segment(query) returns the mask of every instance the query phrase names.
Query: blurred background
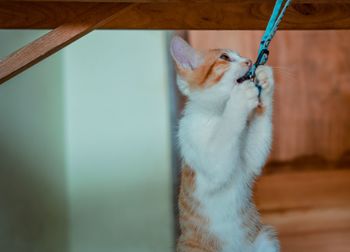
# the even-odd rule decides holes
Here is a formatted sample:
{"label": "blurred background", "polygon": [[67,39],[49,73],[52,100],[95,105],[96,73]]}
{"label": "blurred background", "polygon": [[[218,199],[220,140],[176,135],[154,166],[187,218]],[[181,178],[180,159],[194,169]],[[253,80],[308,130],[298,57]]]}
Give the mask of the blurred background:
{"label": "blurred background", "polygon": [[[27,252],[116,252],[172,252],[178,232],[175,203],[180,163],[176,150],[174,132],[184,101],[175,87],[173,67],[168,52],[168,45],[173,32],[167,31],[95,31],[0,86],[0,251]],[[298,252],[308,251],[331,252],[349,251],[350,243],[350,84],[350,74],[348,68],[350,61],[350,31],[279,31],[271,44],[270,64],[274,67],[276,79],[273,150],[263,176],[257,183],[254,195],[264,221],[277,227],[283,251]],[[241,55],[255,59],[262,31],[183,31],[178,33],[198,49],[222,47],[236,49]],[[46,32],[44,31],[0,30],[0,59]]]}
{"label": "blurred background", "polygon": [[[173,251],[173,221],[170,145],[170,128],[168,90],[169,84],[166,41],[166,33],[159,31],[95,31],[58,53],[4,84],[0,88],[0,251],[41,252],[113,252],[117,251],[134,252],[142,251],[157,252]],[[0,31],[1,58],[45,32],[39,31]]]}

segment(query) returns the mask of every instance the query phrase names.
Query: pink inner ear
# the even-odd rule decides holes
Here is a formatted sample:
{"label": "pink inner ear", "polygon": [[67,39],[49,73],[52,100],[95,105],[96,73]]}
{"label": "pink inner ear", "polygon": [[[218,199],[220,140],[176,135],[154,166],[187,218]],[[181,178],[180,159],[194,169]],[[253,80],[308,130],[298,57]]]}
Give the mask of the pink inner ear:
{"label": "pink inner ear", "polygon": [[195,50],[185,41],[181,38],[177,36],[172,39],[171,44],[171,53],[175,61],[180,65],[185,68],[189,68],[193,69],[198,66],[199,56]]}

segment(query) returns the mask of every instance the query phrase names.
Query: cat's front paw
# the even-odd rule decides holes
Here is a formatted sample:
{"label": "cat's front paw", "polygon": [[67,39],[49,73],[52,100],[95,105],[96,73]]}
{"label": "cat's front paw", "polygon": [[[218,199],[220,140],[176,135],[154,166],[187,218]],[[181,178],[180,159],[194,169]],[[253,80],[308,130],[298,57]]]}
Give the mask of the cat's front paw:
{"label": "cat's front paw", "polygon": [[261,93],[262,102],[268,102],[269,98],[271,98],[273,94],[274,87],[273,72],[271,68],[271,67],[266,66],[262,65],[258,67],[256,71],[256,76],[258,83],[261,87],[262,88]]}
{"label": "cat's front paw", "polygon": [[240,84],[236,85],[235,85],[233,89],[231,94],[231,98],[236,105],[237,106],[239,106],[242,111],[242,112],[246,112],[248,113],[255,109],[259,104],[259,100],[258,95],[259,93],[253,81],[248,80]]}

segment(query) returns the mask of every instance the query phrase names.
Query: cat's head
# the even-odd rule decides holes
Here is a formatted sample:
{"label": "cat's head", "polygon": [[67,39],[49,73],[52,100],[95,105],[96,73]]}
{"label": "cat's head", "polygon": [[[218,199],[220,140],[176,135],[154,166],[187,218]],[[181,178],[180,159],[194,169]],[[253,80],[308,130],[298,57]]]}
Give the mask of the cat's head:
{"label": "cat's head", "polygon": [[226,92],[232,88],[237,83],[237,79],[241,77],[248,71],[252,64],[251,60],[242,57],[237,53],[228,49],[216,49],[205,51],[199,51],[194,49],[180,37],[177,36],[172,39],[170,51],[175,62],[177,71],[179,88],[184,95],[189,96],[193,93],[200,93],[201,91],[214,90],[221,90],[222,92]]}

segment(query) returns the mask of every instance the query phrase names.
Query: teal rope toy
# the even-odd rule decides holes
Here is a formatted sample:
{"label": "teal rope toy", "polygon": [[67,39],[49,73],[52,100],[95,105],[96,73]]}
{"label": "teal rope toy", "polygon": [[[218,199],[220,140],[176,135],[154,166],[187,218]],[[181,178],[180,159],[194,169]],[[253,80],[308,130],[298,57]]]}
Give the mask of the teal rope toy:
{"label": "teal rope toy", "polygon": [[[241,83],[246,80],[254,79],[256,70],[259,65],[263,65],[267,62],[269,54],[268,48],[271,41],[275,34],[288,6],[289,6],[292,0],[287,0],[282,9],[282,5],[285,0],[277,0],[274,7],[273,11],[264,34],[261,40],[257,59],[256,61],[245,75],[237,80],[238,83]],[[257,86],[259,90],[259,96],[260,94],[261,88],[258,84]]]}

